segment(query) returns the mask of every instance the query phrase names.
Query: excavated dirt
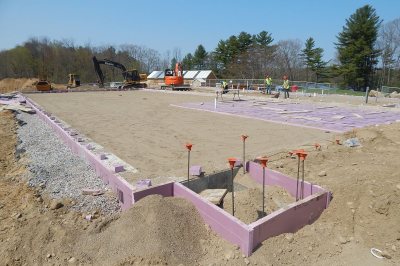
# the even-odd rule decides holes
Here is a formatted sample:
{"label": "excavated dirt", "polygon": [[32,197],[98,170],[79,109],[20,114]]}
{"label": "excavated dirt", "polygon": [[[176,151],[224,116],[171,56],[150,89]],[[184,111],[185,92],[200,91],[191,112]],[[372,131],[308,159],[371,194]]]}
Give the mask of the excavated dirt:
{"label": "excavated dirt", "polygon": [[[13,114],[8,111],[2,111],[0,115],[0,162],[1,166],[0,171],[0,265],[42,265],[47,263],[47,254],[57,253],[57,257],[53,256],[59,263],[62,263],[70,249],[70,245],[79,234],[84,231],[85,223],[77,213],[67,212],[62,208],[56,211],[51,211],[47,208],[49,201],[43,194],[43,196],[37,191],[27,186],[26,181],[22,178],[26,172],[22,162],[16,160],[15,149],[17,141],[16,136],[16,123]],[[20,160],[24,160],[23,156]]]}
{"label": "excavated dirt", "polygon": [[[249,224],[263,217],[262,208],[262,187],[257,187],[238,191],[234,193],[235,199],[235,216],[242,221],[247,224]],[[267,186],[265,190],[265,211],[267,215],[281,208],[290,203],[292,203],[296,200],[285,190],[280,187],[274,186]],[[224,208],[227,212],[232,213],[232,193],[228,192],[224,199]]]}
{"label": "excavated dirt", "polygon": [[11,78],[6,78],[1,80],[0,81],[0,93],[3,93],[15,91],[29,91],[36,90],[35,87],[34,83],[38,81],[38,79],[34,78],[21,78],[17,79]]}
{"label": "excavated dirt", "polygon": [[89,257],[84,263],[89,263],[109,265],[115,262],[121,262],[133,255],[140,256],[146,258],[156,259],[160,262],[175,265],[182,263],[185,265],[189,265],[199,260],[202,256],[202,243],[207,239],[216,238],[206,227],[194,206],[185,200],[177,198],[164,198],[158,195],[153,195],[142,199],[118,219],[105,226],[100,226],[94,229],[93,233],[86,236],[79,241],[80,245],[75,246],[77,251],[86,250],[78,257]]}
{"label": "excavated dirt", "polygon": [[[27,92],[36,91],[36,89],[35,85],[38,80],[37,78],[19,78],[17,79],[11,78],[0,79],[0,93],[5,93],[17,91],[22,92]],[[52,88],[56,90],[64,90],[66,89],[66,85],[62,84],[58,84],[52,83]]]}
{"label": "excavated dirt", "polygon": [[[400,191],[399,166],[397,160],[400,155],[400,123],[396,124],[366,128],[340,136],[341,142],[350,137],[358,137],[363,147],[348,148],[342,145],[336,145],[332,144],[322,147],[322,151],[310,151],[306,161],[306,179],[332,191],[334,198],[329,207],[314,224],[307,226],[294,234],[282,235],[265,241],[250,259],[252,261],[260,261],[262,257],[268,258],[269,263],[275,265],[288,265],[299,264],[316,265],[398,265],[400,261]],[[297,170],[297,160],[284,156],[277,159],[275,165],[283,166],[279,170],[294,177]],[[371,247],[386,251],[391,258],[381,260],[372,256],[370,252]],[[323,177],[322,171],[327,173]]]}

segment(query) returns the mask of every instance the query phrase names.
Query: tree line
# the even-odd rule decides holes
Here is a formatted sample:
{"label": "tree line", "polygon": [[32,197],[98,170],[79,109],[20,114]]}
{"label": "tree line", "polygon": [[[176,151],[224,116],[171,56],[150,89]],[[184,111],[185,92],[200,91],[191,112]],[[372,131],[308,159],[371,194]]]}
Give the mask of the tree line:
{"label": "tree line", "polygon": [[[104,58],[121,63],[129,69],[133,68],[139,70],[139,72],[148,73],[155,69],[163,68],[169,63],[162,60],[160,54],[155,50],[140,46],[127,44],[116,47],[112,46],[94,47],[89,45],[81,46],[75,46],[72,42],[67,40],[61,41],[51,41],[46,38],[31,38],[23,44],[11,49],[0,52],[0,79],[8,77],[12,78],[31,77],[36,77],[47,78],[51,81],[57,83],[67,83],[67,78],[69,73],[79,74],[83,82],[96,82],[98,79],[93,66],[92,57]],[[101,66],[108,82],[122,80],[121,70],[106,66]]]}
{"label": "tree line", "polygon": [[[154,70],[162,70],[166,68],[173,68],[176,62],[181,61],[185,70],[192,70],[211,69],[219,78],[264,79],[267,74],[279,80],[285,74],[292,80],[298,80],[316,82],[329,82],[340,83],[343,87],[358,90],[363,90],[367,87],[374,88],[381,85],[394,86],[400,86],[400,18],[386,23],[381,20],[372,6],[366,5],[357,10],[346,20],[342,30],[337,36],[335,59],[324,61],[324,50],[316,45],[316,40],[310,35],[304,43],[297,39],[282,40],[275,42],[271,33],[264,30],[255,35],[244,32],[219,41],[213,51],[207,51],[202,44],[198,45],[193,54],[189,53],[182,57],[180,49],[176,48],[162,56],[158,51],[143,46],[131,45],[93,47],[89,45],[81,46],[75,46],[71,41],[51,41],[45,38],[39,39],[33,37],[23,44],[11,49],[0,52],[0,78],[11,77],[34,77],[45,75],[54,82],[65,83],[68,73],[80,74],[83,82],[95,82],[97,78],[93,68],[91,57],[106,58],[123,64],[128,68],[134,68],[144,73],[149,73]],[[108,81],[123,79],[120,71],[114,68],[102,67]]]}

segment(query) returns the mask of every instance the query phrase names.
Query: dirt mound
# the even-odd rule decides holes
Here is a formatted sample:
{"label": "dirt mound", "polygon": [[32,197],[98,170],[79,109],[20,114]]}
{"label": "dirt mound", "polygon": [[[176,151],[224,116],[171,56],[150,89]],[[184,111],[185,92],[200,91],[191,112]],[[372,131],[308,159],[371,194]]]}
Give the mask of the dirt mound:
{"label": "dirt mound", "polygon": [[[1,80],[0,81],[0,93],[5,93],[15,91],[25,92],[32,91],[36,91],[36,87],[35,86],[39,79],[35,78],[17,78],[19,79],[11,78],[6,78]],[[64,90],[66,89],[66,85],[62,84],[51,83],[52,88],[56,90]]]}
{"label": "dirt mound", "polygon": [[[258,187],[243,190],[235,192],[235,216],[242,221],[247,224],[257,221],[261,217],[263,217],[262,212],[262,189]],[[285,206],[290,203],[293,203],[295,200],[287,191],[280,187],[274,186],[267,186],[265,193],[265,212],[269,214]],[[232,195],[230,191],[225,197],[224,202],[224,208],[228,213],[232,213]]]}
{"label": "dirt mound", "polygon": [[1,80],[0,81],[0,93],[4,93],[14,91],[30,91],[35,90],[35,86],[34,84],[39,80],[35,78],[21,78],[17,79],[11,78],[6,78]]}
{"label": "dirt mound", "polygon": [[[93,234],[87,238],[82,240],[83,246],[79,247],[77,251],[84,249],[88,246],[87,254],[92,254],[88,262],[103,263],[108,265],[114,262],[120,262],[124,264],[131,260],[130,257],[137,256],[142,259],[154,259],[154,263],[161,263],[176,264],[183,263],[186,265],[192,264],[200,258],[202,251],[200,239],[206,239],[210,236],[202,219],[193,205],[183,199],[177,198],[164,198],[158,195],[153,195],[142,199],[126,212],[122,214],[120,218],[106,225],[101,226],[93,231]],[[138,261],[137,257],[133,261]]]}
{"label": "dirt mound", "polygon": [[[263,246],[249,260],[259,262],[264,257],[269,257],[272,264],[296,264],[299,260],[303,261],[302,265],[397,265],[400,260],[400,229],[398,225],[400,220],[400,182],[398,178],[399,169],[397,159],[400,155],[400,123],[361,129],[339,136],[341,142],[351,137],[357,137],[363,146],[351,148],[335,144],[323,145],[322,151],[310,150],[306,163],[306,180],[324,187],[332,191],[334,197],[330,205],[315,223],[305,227],[294,234],[288,234],[275,237],[263,242]],[[282,171],[291,176],[295,176],[297,165],[297,161],[289,158],[282,158]],[[388,260],[379,260],[370,254],[371,247],[386,251],[392,258]],[[321,177],[317,174],[323,170],[328,174]]]}

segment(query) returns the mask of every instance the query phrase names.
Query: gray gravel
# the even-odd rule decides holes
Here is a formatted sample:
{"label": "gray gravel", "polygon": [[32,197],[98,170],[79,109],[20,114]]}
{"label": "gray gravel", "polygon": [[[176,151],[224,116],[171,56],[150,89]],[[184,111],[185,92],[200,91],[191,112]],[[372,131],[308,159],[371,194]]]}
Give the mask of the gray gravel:
{"label": "gray gravel", "polygon": [[[56,135],[51,128],[36,115],[32,115],[24,113],[19,113],[16,118],[24,122],[19,122],[18,135],[20,142],[17,148],[20,151],[25,151],[29,161],[28,168],[30,170],[29,181],[29,185],[40,188],[52,198],[68,198],[72,199],[74,203],[71,208],[83,212],[87,212],[100,211],[105,214],[112,214],[120,210],[116,197],[95,173],[93,169],[82,159],[74,154]],[[101,189],[107,193],[99,196],[82,195],[82,190],[86,188],[93,189]]]}

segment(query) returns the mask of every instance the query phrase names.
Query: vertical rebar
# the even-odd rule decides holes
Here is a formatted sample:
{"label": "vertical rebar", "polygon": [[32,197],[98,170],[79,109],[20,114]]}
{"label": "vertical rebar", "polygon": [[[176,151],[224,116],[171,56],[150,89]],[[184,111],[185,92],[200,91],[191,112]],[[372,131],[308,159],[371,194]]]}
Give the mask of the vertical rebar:
{"label": "vertical rebar", "polygon": [[301,199],[305,198],[304,197],[304,161],[306,160],[302,160],[302,176],[301,191]]}
{"label": "vertical rebar", "polygon": [[234,203],[234,186],[233,177],[234,175],[233,170],[233,166],[231,169],[231,181],[232,197],[232,214],[234,217],[234,210],[235,212]]}
{"label": "vertical rebar", "polygon": [[298,190],[299,185],[300,169],[300,156],[298,156],[298,167],[297,176],[296,191],[296,201],[298,201],[298,192],[299,188]]}
{"label": "vertical rebar", "polygon": [[265,167],[263,167],[263,195],[262,206],[263,204],[262,211],[262,216],[265,216]]}
{"label": "vertical rebar", "polygon": [[190,150],[188,150],[188,160],[187,175],[187,187],[190,188],[189,186],[189,182],[190,168]]}
{"label": "vertical rebar", "polygon": [[246,168],[245,153],[245,139],[243,139],[243,174],[247,173],[246,172]]}

